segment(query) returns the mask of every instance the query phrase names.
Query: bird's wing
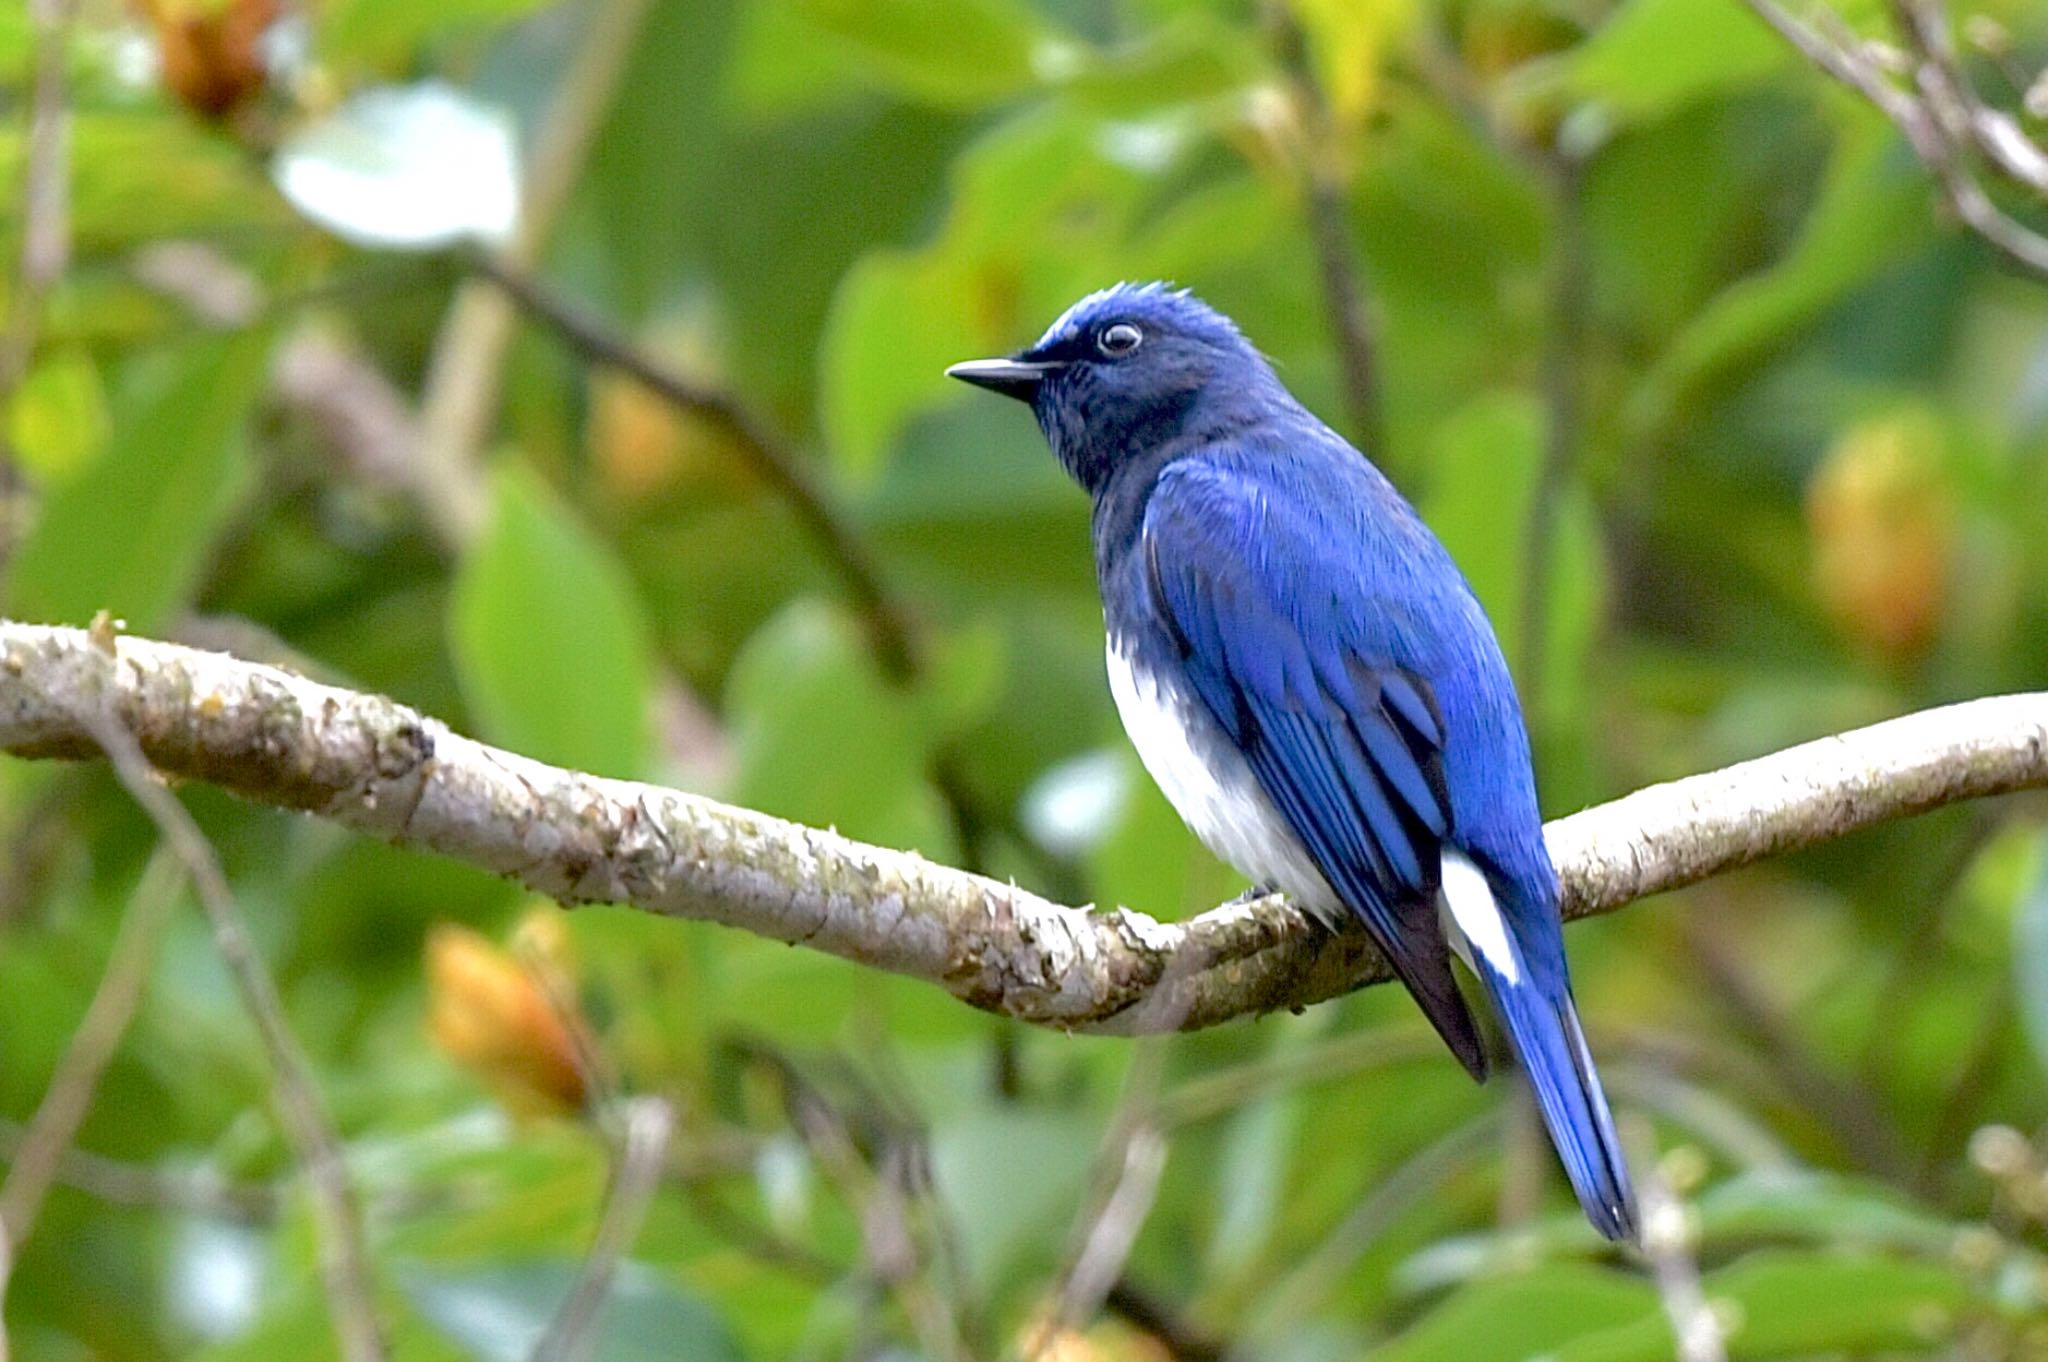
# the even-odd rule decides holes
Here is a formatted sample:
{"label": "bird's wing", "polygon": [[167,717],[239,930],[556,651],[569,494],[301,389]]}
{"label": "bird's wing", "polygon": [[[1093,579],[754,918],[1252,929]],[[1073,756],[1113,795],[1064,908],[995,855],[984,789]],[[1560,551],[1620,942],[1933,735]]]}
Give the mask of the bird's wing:
{"label": "bird's wing", "polygon": [[1401,626],[1375,614],[1393,608],[1356,581],[1342,580],[1335,552],[1319,552],[1314,530],[1292,515],[1269,514],[1265,494],[1241,478],[1212,468],[1185,465],[1163,475],[1146,508],[1141,547],[1152,604],[1177,646],[1192,686],[1246,756],[1259,782],[1345,904],[1356,914],[1445,1040],[1475,1076],[1483,1076],[1487,1059],[1472,1018],[1455,984],[1436,905],[1444,839],[1450,830],[1450,804],[1444,779],[1442,719],[1428,681],[1396,662],[1383,642]]}

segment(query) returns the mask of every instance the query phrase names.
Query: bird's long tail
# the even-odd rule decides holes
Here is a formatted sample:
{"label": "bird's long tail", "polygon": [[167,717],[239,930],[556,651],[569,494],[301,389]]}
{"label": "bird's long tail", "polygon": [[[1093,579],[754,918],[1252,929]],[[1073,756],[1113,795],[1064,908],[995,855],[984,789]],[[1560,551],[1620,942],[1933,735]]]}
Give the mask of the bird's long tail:
{"label": "bird's long tail", "polygon": [[1497,908],[1493,891],[1476,867],[1467,862],[1455,871],[1447,862],[1444,887],[1453,922],[1468,944],[1467,958],[1500,1017],[1535,1094],[1542,1119],[1580,1203],[1595,1228],[1609,1240],[1634,1240],[1637,1235],[1636,1209],[1631,1183],[1610,1110],[1589,1052],[1560,956],[1550,969],[1526,957],[1514,931]]}

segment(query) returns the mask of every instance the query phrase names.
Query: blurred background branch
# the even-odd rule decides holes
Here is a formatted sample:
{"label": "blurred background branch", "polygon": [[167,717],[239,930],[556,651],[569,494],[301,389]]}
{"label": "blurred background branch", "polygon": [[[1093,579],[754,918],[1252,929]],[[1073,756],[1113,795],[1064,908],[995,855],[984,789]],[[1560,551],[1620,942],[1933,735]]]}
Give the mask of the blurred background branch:
{"label": "blurred background branch", "polygon": [[1381,412],[1379,365],[1370,293],[1346,204],[1353,152],[1345,147],[1327,95],[1314,68],[1307,35],[1289,0],[1264,0],[1261,13],[1289,86],[1299,139],[1297,176],[1317,271],[1324,316],[1338,361],[1349,434],[1370,459],[1388,458]]}
{"label": "blurred background branch", "polygon": [[342,1143],[314,1081],[310,1065],[288,1022],[274,981],[252,938],[213,848],[186,808],[156,777],[149,760],[120,716],[113,688],[103,684],[92,693],[75,696],[73,712],[82,734],[99,747],[123,786],[159,828],[165,849],[179,862],[206,915],[216,949],[265,1050],[274,1079],[274,1098],[280,1124],[303,1172],[314,1213],[320,1267],[342,1362],[381,1362],[389,1348],[375,1302],[376,1281],[343,1160]]}
{"label": "blurred background branch", "polygon": [[[495,420],[503,360],[516,320],[508,299],[481,283],[457,290],[438,335],[421,399],[417,469],[425,504],[444,539],[461,545],[476,534],[489,507],[479,452]],[[588,26],[531,147],[515,224],[503,252],[510,268],[528,269],[542,256],[557,216],[581,172],[589,143],[604,121],[648,8],[648,0],[600,0],[577,17]]]}
{"label": "blurred background branch", "polygon": [[729,395],[696,382],[669,367],[594,314],[498,256],[480,252],[469,259],[473,267],[515,304],[588,360],[619,371],[726,437],[750,467],[790,508],[839,577],[866,624],[880,664],[894,679],[907,681],[918,670],[914,626],[905,603],[888,588],[872,552],[841,509],[835,506],[807,463]]}
{"label": "blurred background branch", "polygon": [[[1865,97],[1904,134],[1914,151],[1937,178],[1950,209],[1961,222],[2022,270],[2048,280],[2048,238],[1998,206],[1982,182],[1975,166],[1980,163],[2002,178],[2029,190],[2037,203],[2048,207],[2048,151],[2029,138],[2014,115],[1985,105],[1959,61],[1946,8],[1937,0],[1892,0],[1891,14],[1907,49],[1902,60],[1894,61],[1889,50],[1857,36],[1823,1],[1810,22],[1800,20],[1772,0],[1748,0],[1749,6],[1819,70]],[[1901,66],[1908,81],[1902,86],[1893,74]]]}
{"label": "blurred background branch", "polygon": [[125,912],[104,972],[33,1117],[13,1142],[6,1179],[0,1190],[0,1301],[5,1299],[8,1266],[18,1259],[51,1186],[61,1176],[72,1141],[90,1106],[100,1080],[138,1006],[161,938],[183,886],[175,857],[161,846],[152,856]]}

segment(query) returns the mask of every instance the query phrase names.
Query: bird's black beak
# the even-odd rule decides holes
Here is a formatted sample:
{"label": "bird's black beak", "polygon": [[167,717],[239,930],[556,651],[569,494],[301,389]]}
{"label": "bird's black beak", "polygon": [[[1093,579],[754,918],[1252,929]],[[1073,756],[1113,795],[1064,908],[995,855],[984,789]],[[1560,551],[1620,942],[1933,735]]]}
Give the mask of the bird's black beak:
{"label": "bird's black beak", "polygon": [[948,376],[1028,403],[1033,400],[1047,377],[1065,367],[1063,363],[1002,358],[967,361],[953,365],[945,371]]}

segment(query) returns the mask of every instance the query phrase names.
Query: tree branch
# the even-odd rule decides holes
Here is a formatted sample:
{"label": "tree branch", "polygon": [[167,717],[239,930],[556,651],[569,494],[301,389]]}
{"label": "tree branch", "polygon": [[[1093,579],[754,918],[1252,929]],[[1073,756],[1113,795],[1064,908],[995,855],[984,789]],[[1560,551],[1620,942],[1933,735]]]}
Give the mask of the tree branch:
{"label": "tree branch", "polygon": [[728,395],[689,378],[636,345],[603,318],[534,277],[489,254],[478,252],[465,256],[465,264],[497,286],[521,310],[545,324],[562,342],[584,357],[619,371],[727,438],[752,472],[772,489],[809,534],[841,580],[866,625],[884,673],[899,681],[915,671],[914,629],[907,607],[887,588],[878,562],[801,457],[782,443],[760,420]]}
{"label": "tree branch", "polygon": [[[1098,913],[1062,906],[1007,884],[676,790],[574,773],[476,742],[396,701],[322,685],[269,666],[113,633],[0,622],[0,750],[31,757],[96,757],[91,705],[106,704],[167,776],[211,781],[256,803],[311,812],[391,844],[444,853],[568,903],[611,900],[666,915],[714,921],[938,984],[972,1005],[1042,1025],[1117,1034],[1206,1027],[1248,1014],[1304,1006],[1389,977],[1385,964],[1360,934],[1327,935],[1277,895],[1226,904],[1183,923],[1163,923],[1125,908]],[[1585,917],[1788,850],[1956,801],[2048,785],[2048,692],[1982,699],[1907,716],[1717,771],[1653,787],[1549,824],[1566,918]]]}
{"label": "tree branch", "polygon": [[2013,117],[1984,106],[1960,68],[1947,35],[1947,17],[1936,0],[1893,0],[1894,21],[1911,49],[1913,91],[1894,83],[1866,44],[1825,3],[1816,7],[1817,25],[1806,24],[1771,0],[1745,0],[1749,7],[1818,70],[1861,94],[1902,132],[1918,157],[1936,176],[1950,209],[1962,223],[2015,264],[2037,276],[2048,278],[2048,240],[1996,205],[1966,163],[1973,151],[2001,176],[2048,199],[2048,152],[2031,142]]}

